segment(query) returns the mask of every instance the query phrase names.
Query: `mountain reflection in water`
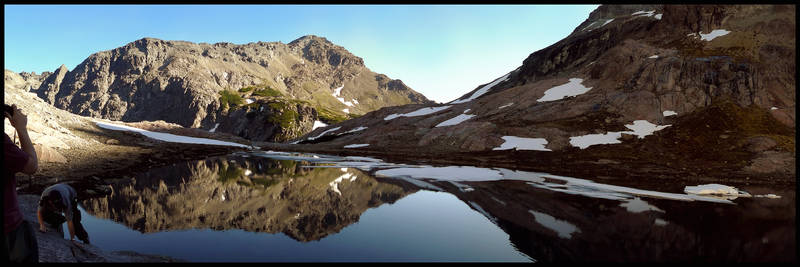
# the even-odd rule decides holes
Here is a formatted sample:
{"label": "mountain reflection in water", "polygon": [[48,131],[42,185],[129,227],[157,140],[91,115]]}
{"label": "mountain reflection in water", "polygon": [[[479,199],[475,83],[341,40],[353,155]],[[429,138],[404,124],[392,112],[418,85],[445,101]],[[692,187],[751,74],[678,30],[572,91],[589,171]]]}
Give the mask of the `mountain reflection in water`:
{"label": "mountain reflection in water", "polygon": [[198,229],[213,229],[217,230],[238,229],[255,232],[283,233],[299,241],[318,240],[358,221],[359,215],[369,208],[393,202],[417,190],[386,183],[381,183],[355,168],[302,168],[300,162],[289,160],[274,160],[262,158],[224,157],[185,163],[154,169],[136,176],[134,180],[112,185],[115,191],[107,197],[86,200],[82,203],[88,212],[98,217],[114,220],[143,233],[173,230]]}
{"label": "mountain reflection in water", "polygon": [[[114,193],[108,197],[84,201],[83,205],[90,214],[116,221],[141,232],[152,232],[191,229],[239,229],[252,232],[284,233],[293,239],[304,242],[324,239],[359,221],[359,217],[369,209],[400,200],[420,190],[445,192],[455,197],[507,234],[509,243],[532,260],[548,262],[555,261],[796,261],[795,193],[793,188],[770,191],[782,196],[778,199],[746,198],[723,202],[705,201],[686,201],[657,197],[659,192],[620,187],[609,187],[623,190],[615,192],[596,191],[608,187],[571,177],[573,184],[523,172],[502,171],[506,177],[514,175],[518,178],[481,181],[412,178],[407,176],[373,178],[374,170],[366,165],[344,158],[338,163],[315,157],[300,157],[304,161],[282,152],[272,158],[252,157],[245,154],[186,163],[150,170],[125,183],[113,185]],[[406,235],[389,226],[377,246],[387,246]],[[370,261],[420,261],[419,254],[402,256],[370,258],[367,252],[363,257]],[[442,245],[414,243],[405,244],[408,251],[422,247],[435,253]],[[497,240],[498,234],[486,238],[491,229],[475,227],[475,236],[483,236],[483,240]],[[455,239],[443,231],[430,231],[428,240]],[[417,217],[412,210],[396,216]],[[467,251],[466,259],[481,251]],[[467,214],[453,215],[466,222]],[[433,225],[438,221],[435,214],[430,216]],[[638,196],[624,192],[647,192]],[[441,198],[426,198],[430,201],[445,201]],[[384,222],[395,226],[399,222]],[[680,194],[669,193],[670,198]]]}

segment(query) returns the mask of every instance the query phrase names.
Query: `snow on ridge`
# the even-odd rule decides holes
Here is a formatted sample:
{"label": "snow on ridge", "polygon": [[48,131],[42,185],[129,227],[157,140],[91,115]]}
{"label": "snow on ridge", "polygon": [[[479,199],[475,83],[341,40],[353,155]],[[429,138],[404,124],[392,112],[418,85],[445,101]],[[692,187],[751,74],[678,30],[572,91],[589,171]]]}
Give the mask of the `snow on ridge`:
{"label": "snow on ridge", "polygon": [[341,129],[340,125],[339,127],[332,128],[327,130],[323,132],[317,136],[315,137],[310,137],[306,139],[308,140],[313,140],[319,138],[328,133],[331,132]]}
{"label": "snow on ridge", "polygon": [[352,129],[344,133],[344,134],[349,133],[361,131],[366,129],[369,127],[360,126],[359,127]]}
{"label": "snow on ridge", "polygon": [[312,128],[312,131],[315,130],[315,129],[320,127],[324,127],[328,126],[328,125],[318,120],[315,120]]}
{"label": "snow on ridge", "polygon": [[348,145],[346,145],[342,148],[357,148],[369,146],[369,144],[352,144]]}
{"label": "snow on ridge", "polygon": [[435,127],[439,127],[450,126],[459,124],[464,121],[471,119],[473,117],[478,116],[476,115],[460,114],[457,116],[442,122],[436,125]]}
{"label": "snow on ridge", "polygon": [[544,96],[537,100],[537,102],[543,102],[559,100],[563,99],[564,97],[581,95],[589,91],[593,87],[586,87],[582,85],[583,79],[579,78],[570,78],[568,83],[553,87],[545,91]]}
{"label": "snow on ridge", "polygon": [[526,150],[549,151],[553,151],[544,147],[549,142],[544,138],[527,138],[512,136],[505,136],[501,137],[506,141],[499,147],[492,148],[495,150],[506,150],[516,148],[519,150]]}
{"label": "snow on ridge", "polygon": [[514,104],[512,101],[511,103],[509,103],[505,105],[499,107],[498,109],[502,109],[510,106]]}
{"label": "snow on ridge", "polygon": [[638,11],[631,14],[631,16],[646,16],[648,17],[653,16],[656,10],[653,10],[649,11]]}
{"label": "snow on ridge", "polygon": [[427,115],[432,114],[446,109],[452,106],[446,105],[448,106],[434,107],[428,107],[419,109],[412,112],[400,114],[392,114],[385,117],[384,120],[390,120],[394,119],[398,117],[410,117]]}
{"label": "snow on ridge", "polygon": [[450,102],[450,104],[457,104],[469,102],[477,98],[486,93],[493,87],[503,81],[505,81],[509,79],[509,75],[512,73],[510,72],[501,77],[496,79],[490,83],[484,86],[478,90],[473,93],[469,98],[461,100],[455,100]]}
{"label": "snow on ridge", "polygon": [[602,27],[613,21],[614,20],[613,18],[608,20],[599,27],[598,28]]}
{"label": "snow on ridge", "polygon": [[213,139],[192,137],[176,135],[167,133],[155,132],[132,127],[124,125],[120,125],[98,121],[94,121],[98,127],[111,130],[137,132],[149,138],[167,142],[179,143],[200,144],[213,145],[234,146],[248,148],[253,148],[255,147],[232,142],[221,141]]}

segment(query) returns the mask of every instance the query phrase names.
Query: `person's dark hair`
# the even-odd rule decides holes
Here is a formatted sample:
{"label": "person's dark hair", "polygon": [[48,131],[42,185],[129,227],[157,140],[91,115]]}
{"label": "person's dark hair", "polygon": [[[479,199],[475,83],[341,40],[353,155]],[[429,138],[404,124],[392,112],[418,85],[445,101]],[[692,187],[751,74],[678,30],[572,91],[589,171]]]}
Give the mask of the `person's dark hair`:
{"label": "person's dark hair", "polygon": [[42,199],[46,202],[52,203],[55,207],[61,208],[64,205],[61,200],[61,195],[58,191],[54,190],[47,193],[49,194]]}

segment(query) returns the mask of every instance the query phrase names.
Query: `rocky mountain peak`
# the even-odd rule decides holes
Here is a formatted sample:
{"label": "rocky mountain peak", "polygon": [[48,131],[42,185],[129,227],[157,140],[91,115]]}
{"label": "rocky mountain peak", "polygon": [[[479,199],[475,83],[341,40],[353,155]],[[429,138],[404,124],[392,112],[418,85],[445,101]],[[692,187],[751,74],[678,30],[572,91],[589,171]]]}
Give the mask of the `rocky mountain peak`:
{"label": "rocky mountain peak", "polygon": [[325,38],[312,35],[305,35],[293,41],[288,44],[292,50],[298,51],[296,50],[302,51],[302,56],[306,59],[319,64],[328,64],[333,67],[353,65],[358,66],[364,66],[363,59],[354,55],[342,47],[334,44]]}

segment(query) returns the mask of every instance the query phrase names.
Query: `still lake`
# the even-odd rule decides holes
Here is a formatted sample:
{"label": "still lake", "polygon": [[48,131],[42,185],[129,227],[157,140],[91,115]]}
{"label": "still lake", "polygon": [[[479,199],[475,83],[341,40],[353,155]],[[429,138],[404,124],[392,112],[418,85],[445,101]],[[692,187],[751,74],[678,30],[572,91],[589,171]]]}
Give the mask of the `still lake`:
{"label": "still lake", "polygon": [[[590,180],[531,172],[463,166],[420,166],[393,164],[369,158],[267,151],[239,153],[145,170],[133,179],[114,181],[112,195],[82,201],[83,222],[94,245],[108,251],[129,251],[167,256],[181,260],[201,262],[333,262],[337,261],[402,262],[424,261],[436,262],[669,261],[796,261],[795,188],[738,188],[753,193],[751,197],[713,197],[684,194],[682,184],[652,190],[599,183]],[[781,197],[777,198],[756,194],[762,191]]]}

